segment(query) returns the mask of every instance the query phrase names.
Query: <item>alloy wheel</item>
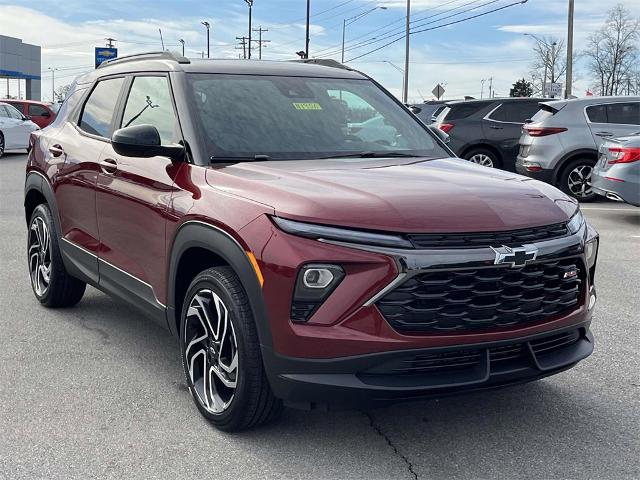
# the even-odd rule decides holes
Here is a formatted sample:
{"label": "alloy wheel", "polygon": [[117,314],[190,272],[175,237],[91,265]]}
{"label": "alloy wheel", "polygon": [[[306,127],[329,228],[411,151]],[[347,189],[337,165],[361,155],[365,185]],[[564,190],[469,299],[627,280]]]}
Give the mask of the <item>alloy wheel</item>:
{"label": "alloy wheel", "polygon": [[572,195],[578,198],[587,197],[592,194],[591,178],[592,176],[593,167],[589,165],[578,165],[570,172],[567,178],[567,186]]}
{"label": "alloy wheel", "polygon": [[0,157],[2,157],[4,153],[4,148],[5,146],[4,141],[4,137],[1,132],[0,135]]}
{"label": "alloy wheel", "polygon": [[493,160],[488,155],[480,153],[476,153],[468,159],[468,161],[484,166],[493,168],[494,166]]}
{"label": "alloy wheel", "polygon": [[37,295],[41,297],[45,295],[49,287],[51,271],[51,257],[50,232],[43,218],[36,216],[33,220],[30,228],[28,248],[29,268],[33,287]]}
{"label": "alloy wheel", "polygon": [[184,355],[193,392],[202,407],[212,414],[219,414],[225,411],[233,400],[238,380],[238,352],[236,335],[228,308],[217,294],[208,289],[201,289],[193,296],[189,305],[184,323]]}

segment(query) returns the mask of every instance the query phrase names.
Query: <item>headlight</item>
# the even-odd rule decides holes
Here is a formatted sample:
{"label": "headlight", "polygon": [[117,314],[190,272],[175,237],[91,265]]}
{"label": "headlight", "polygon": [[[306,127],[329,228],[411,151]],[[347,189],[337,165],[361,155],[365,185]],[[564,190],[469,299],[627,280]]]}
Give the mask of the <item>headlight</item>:
{"label": "headlight", "polygon": [[583,216],[579,208],[567,224],[567,228],[570,234],[574,234],[578,232],[584,223],[585,221]]}
{"label": "headlight", "polygon": [[354,230],[338,227],[332,227],[315,224],[299,222],[278,217],[271,217],[279,228],[288,233],[308,238],[317,239],[333,240],[344,242],[386,247],[407,248],[413,248],[412,243],[407,239],[399,235],[385,234]]}
{"label": "headlight", "polygon": [[598,248],[598,236],[586,242],[585,247],[585,256],[588,268],[590,268],[594,266],[596,260]]}

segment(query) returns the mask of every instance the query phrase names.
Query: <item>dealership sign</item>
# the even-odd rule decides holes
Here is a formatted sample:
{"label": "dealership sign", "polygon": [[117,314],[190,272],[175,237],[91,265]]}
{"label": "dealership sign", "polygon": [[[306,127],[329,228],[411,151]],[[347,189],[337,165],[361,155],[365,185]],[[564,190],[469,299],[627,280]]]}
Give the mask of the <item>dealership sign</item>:
{"label": "dealership sign", "polygon": [[117,58],[117,48],[113,47],[95,47],[95,68],[105,61],[112,59]]}

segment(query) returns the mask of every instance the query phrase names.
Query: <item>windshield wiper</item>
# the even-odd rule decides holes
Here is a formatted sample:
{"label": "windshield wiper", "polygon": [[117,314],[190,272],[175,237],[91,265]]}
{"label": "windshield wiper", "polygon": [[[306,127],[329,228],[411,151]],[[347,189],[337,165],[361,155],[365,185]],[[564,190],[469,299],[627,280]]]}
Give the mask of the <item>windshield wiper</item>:
{"label": "windshield wiper", "polygon": [[209,160],[211,164],[212,163],[218,163],[241,162],[245,162],[268,161],[272,159],[267,155],[257,154],[253,156],[211,156]]}
{"label": "windshield wiper", "polygon": [[351,158],[418,158],[422,156],[418,155],[393,151],[386,152],[364,151],[363,152],[349,153],[340,154],[329,156],[319,158],[323,159],[328,159]]}

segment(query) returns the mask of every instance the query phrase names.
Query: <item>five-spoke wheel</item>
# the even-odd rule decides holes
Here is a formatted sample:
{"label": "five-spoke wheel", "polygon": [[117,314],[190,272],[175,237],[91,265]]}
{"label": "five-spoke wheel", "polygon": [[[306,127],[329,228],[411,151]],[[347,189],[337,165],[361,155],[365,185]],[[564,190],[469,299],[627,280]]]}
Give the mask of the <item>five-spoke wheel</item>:
{"label": "five-spoke wheel", "polygon": [[566,193],[581,201],[590,201],[596,198],[597,194],[593,191],[591,182],[593,170],[595,165],[595,160],[586,158],[572,161],[566,165],[559,176],[559,187]]}
{"label": "five-spoke wheel", "polygon": [[51,270],[50,232],[43,218],[39,216],[33,218],[29,231],[28,249],[29,267],[33,289],[38,296],[44,296],[49,286]]}

